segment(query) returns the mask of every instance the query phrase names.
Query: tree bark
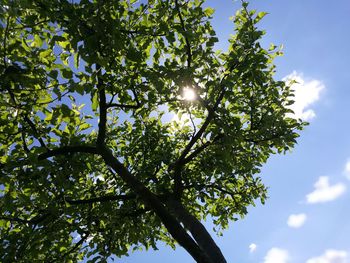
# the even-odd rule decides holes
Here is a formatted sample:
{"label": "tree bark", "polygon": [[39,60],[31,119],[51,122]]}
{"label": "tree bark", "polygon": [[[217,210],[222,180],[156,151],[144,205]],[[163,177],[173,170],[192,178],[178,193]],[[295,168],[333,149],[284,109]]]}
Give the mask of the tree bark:
{"label": "tree bark", "polygon": [[175,215],[183,224],[190,232],[197,243],[202,250],[205,251],[212,261],[216,263],[227,263],[227,262],[220,249],[217,245],[201,222],[194,216],[190,213],[188,211],[181,203],[173,198],[169,198],[167,202],[170,207]]}

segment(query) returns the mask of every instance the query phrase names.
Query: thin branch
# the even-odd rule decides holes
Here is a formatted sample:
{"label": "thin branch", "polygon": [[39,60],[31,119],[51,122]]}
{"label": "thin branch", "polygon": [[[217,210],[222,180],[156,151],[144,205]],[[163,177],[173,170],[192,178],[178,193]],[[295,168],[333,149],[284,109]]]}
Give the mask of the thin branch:
{"label": "thin branch", "polygon": [[27,144],[25,136],[24,130],[22,130],[21,135],[22,140],[23,144],[23,149],[26,153],[30,153],[30,151]]}
{"label": "thin branch", "polygon": [[19,23],[23,26],[19,27],[14,27],[13,29],[17,30],[18,29],[32,28],[41,24],[48,22],[50,22],[50,20],[42,20],[44,21],[39,21],[35,23],[30,25],[26,25],[22,23]]}
{"label": "thin branch", "polygon": [[193,127],[193,131],[192,138],[194,137],[197,131],[196,128],[196,126],[192,117],[191,111],[189,109],[188,111],[189,117]]}
{"label": "thin branch", "polygon": [[47,149],[47,147],[44,142],[42,138],[40,136],[37,129],[36,128],[35,124],[33,123],[27,115],[24,115],[24,119],[28,124],[32,130],[33,132],[34,137],[38,140],[41,146],[42,147]]}
{"label": "thin branch", "polygon": [[128,213],[122,213],[120,214],[124,217],[129,217],[134,218],[146,213],[152,210],[150,209],[144,208],[142,209],[137,209],[132,212]]}
{"label": "thin branch", "polygon": [[62,255],[62,259],[64,259],[70,254],[79,248],[85,241],[88,237],[90,235],[86,235],[80,239],[73,247],[64,254]]}
{"label": "thin branch", "polygon": [[189,40],[187,36],[185,25],[181,12],[179,5],[178,0],[175,0],[175,6],[180,20],[182,31],[183,29],[183,35],[185,39],[187,52],[187,67],[189,68],[191,67],[192,55],[191,48]]}
{"label": "thin branch", "polygon": [[116,107],[128,109],[136,109],[140,108],[140,104],[134,105],[123,104],[113,103],[110,103],[106,104],[106,106],[107,108]]}
{"label": "thin branch", "polygon": [[84,153],[99,154],[99,152],[96,147],[88,145],[75,145],[70,146],[65,146],[51,150],[49,150],[46,152],[38,156],[38,160],[43,160],[54,156],[63,155],[74,153]]}
{"label": "thin branch", "polygon": [[215,112],[216,109],[223,96],[224,92],[221,92],[221,94],[218,99],[215,105],[217,107],[213,107],[211,112],[210,110],[205,121],[197,133],[198,134],[195,134],[187,145],[177,161],[175,163],[172,167],[171,165],[170,168],[174,168],[174,194],[179,198],[181,198],[182,190],[182,179],[181,172],[182,168],[185,163],[184,161],[187,155],[190,151],[195,143],[199,140],[209,125],[214,116]]}
{"label": "thin branch", "polygon": [[[220,93],[214,105],[208,113],[208,114],[203,124],[197,133],[192,138],[185,148],[177,161],[176,160],[176,165],[182,165],[183,161],[186,157],[187,155],[190,151],[193,146],[203,134],[206,130],[213,118],[214,118],[215,112],[224,96],[225,92],[225,86],[222,86]],[[224,79],[226,76],[225,74]]]}
{"label": "thin branch", "polygon": [[[24,115],[23,117],[24,121],[26,121],[32,130],[33,132],[34,137],[37,139],[42,147],[47,149],[47,148],[42,138],[40,137],[35,125],[30,119],[27,115]],[[6,87],[6,89],[8,92],[16,108],[18,107],[18,105],[16,101],[15,95],[14,94],[10,88]]]}
{"label": "thin branch", "polygon": [[212,141],[208,141],[196,149],[188,156],[183,160],[183,164],[187,164],[188,163],[192,160],[199,154],[211,145],[212,145],[220,139],[224,137],[224,135],[223,134],[219,134],[219,135],[215,137]]}
{"label": "thin branch", "polygon": [[233,192],[226,190],[221,187],[214,184],[189,184],[184,186],[184,189],[196,188],[202,190],[205,188],[210,188],[215,189],[223,193],[227,194],[231,196],[235,196],[233,195],[238,194],[240,193]]}
{"label": "thin branch", "polygon": [[275,139],[279,139],[287,134],[281,133],[274,133],[276,134],[272,134],[270,137],[259,139],[255,139],[245,138],[245,141],[248,142],[254,143],[259,145],[259,143],[261,143],[271,141]]}
{"label": "thin branch", "polygon": [[239,63],[237,62],[230,67],[229,72],[224,75],[221,79],[219,85],[221,88],[218,97],[215,102],[213,106],[214,107],[209,108],[207,117],[206,118],[203,124],[195,136],[192,137],[192,138],[183,151],[179,158],[174,165],[174,166],[178,165],[182,165],[183,161],[186,157],[195,143],[199,140],[206,130],[215,115],[215,113],[219,105],[224,97],[226,91],[225,86],[223,83],[225,79],[233,70],[237,65]]}
{"label": "thin branch", "polygon": [[132,87],[131,90],[138,106],[139,105],[141,104],[139,100],[138,96],[136,92]]}
{"label": "thin branch", "polygon": [[13,222],[23,223],[34,224],[30,221],[32,220],[27,220],[15,217],[0,216],[0,220],[3,220]]}
{"label": "thin branch", "polygon": [[60,262],[65,261],[63,260],[73,252],[79,248],[86,240],[89,236],[89,234],[85,234],[77,243],[75,243],[73,247],[67,251],[62,255],[58,258],[54,259],[48,262],[51,263],[56,262]]}
{"label": "thin branch", "polygon": [[158,37],[166,36],[166,33],[146,32],[148,31],[143,32],[138,30],[128,30],[120,29],[119,31],[126,34],[130,34],[133,35],[133,34],[149,36]]}
{"label": "thin branch", "polygon": [[103,145],[105,141],[106,130],[107,118],[107,112],[106,95],[101,76],[101,69],[100,65],[96,64],[96,70],[98,75],[98,79],[97,88],[99,95],[99,111],[100,113],[98,127],[98,131],[97,144],[99,145]]}
{"label": "thin branch", "polygon": [[6,47],[7,43],[6,44],[7,40],[7,37],[9,32],[9,28],[10,16],[8,16],[6,22],[6,26],[4,34],[3,45],[3,58],[4,66],[7,67],[7,63],[6,59],[7,55]]}
{"label": "thin branch", "polygon": [[224,75],[221,79],[219,85],[221,89],[218,96],[213,106],[208,110],[208,114],[203,124],[197,133],[191,139],[176,162],[168,167],[174,170],[174,194],[178,197],[176,198],[181,198],[182,190],[182,182],[181,169],[185,163],[184,161],[194,145],[202,136],[205,132],[210,123],[214,117],[217,109],[219,105],[224,97],[226,91],[225,86],[223,82],[225,79],[237,65],[238,62],[233,64],[230,68],[229,72]]}
{"label": "thin branch", "polygon": [[82,199],[74,200],[67,198],[65,198],[65,201],[70,204],[73,205],[85,204],[89,204],[99,202],[118,201],[123,200],[121,201],[135,199],[137,195],[131,194],[128,195],[109,195],[91,198],[89,199]]}
{"label": "thin branch", "polygon": [[65,92],[59,96],[55,97],[57,98],[52,99],[49,101],[44,102],[40,103],[36,103],[36,105],[46,105],[54,102],[58,100],[61,100],[62,98],[63,97],[72,92],[68,90],[68,91]]}
{"label": "thin branch", "polygon": [[29,220],[23,219],[16,217],[0,216],[0,220],[6,220],[6,221],[22,223],[27,224],[37,224],[43,221],[49,216],[52,215],[48,212],[41,215],[36,216]]}

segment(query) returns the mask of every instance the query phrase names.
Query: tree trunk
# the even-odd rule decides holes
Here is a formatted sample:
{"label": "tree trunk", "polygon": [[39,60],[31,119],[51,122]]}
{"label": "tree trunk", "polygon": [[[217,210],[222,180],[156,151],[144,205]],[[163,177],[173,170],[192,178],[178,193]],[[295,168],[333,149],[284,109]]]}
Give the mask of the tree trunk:
{"label": "tree trunk", "polygon": [[207,251],[197,244],[193,239],[182,226],[178,220],[168,211],[164,205],[155,194],[148,189],[139,181],[126,169],[106,146],[100,145],[98,149],[106,164],[110,166],[135,193],[143,200],[145,204],[153,210],[161,220],[164,225],[172,236],[181,246],[185,248],[190,255],[199,263],[220,263],[225,261],[220,261],[214,260],[206,253]]}
{"label": "tree trunk", "polygon": [[174,199],[169,199],[167,202],[170,207],[175,215],[183,224],[190,232],[197,243],[202,250],[205,251],[212,261],[216,263],[227,263],[227,262],[220,249],[217,245],[201,222],[194,216],[190,213],[188,211],[180,202]]}

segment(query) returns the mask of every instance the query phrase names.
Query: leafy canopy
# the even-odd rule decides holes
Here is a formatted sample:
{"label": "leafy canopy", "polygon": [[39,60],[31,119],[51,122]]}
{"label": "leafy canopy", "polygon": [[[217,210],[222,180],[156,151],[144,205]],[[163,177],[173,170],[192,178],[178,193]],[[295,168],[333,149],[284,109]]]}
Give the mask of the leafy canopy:
{"label": "leafy canopy", "polygon": [[[275,45],[265,50],[258,41],[265,34],[255,26],[266,14],[247,10],[246,2],[233,18],[234,34],[229,38],[230,46],[226,52],[216,51],[214,47],[218,40],[210,22],[214,9],[202,7],[203,0],[93,1],[3,0],[0,9],[0,113],[0,238],[0,257],[2,262],[33,262],[37,260],[48,262],[71,262],[90,257],[91,261],[104,260],[112,255],[122,256],[135,249],[154,247],[160,240],[173,247],[177,241],[190,252],[191,246],[186,247],[184,239],[195,249],[209,253],[189,223],[188,218],[197,224],[209,216],[220,231],[228,226],[228,222],[244,216],[257,199],[265,201],[266,189],[258,175],[260,168],[271,154],[284,152],[292,148],[304,123],[293,118],[288,107],[293,103],[291,89],[282,81],[275,81],[273,59],[281,53]],[[196,99],[188,100],[182,96],[184,89],[191,89]],[[182,231],[172,230],[173,225]],[[183,233],[184,240],[176,234]],[[193,237],[185,237],[189,231]]]}

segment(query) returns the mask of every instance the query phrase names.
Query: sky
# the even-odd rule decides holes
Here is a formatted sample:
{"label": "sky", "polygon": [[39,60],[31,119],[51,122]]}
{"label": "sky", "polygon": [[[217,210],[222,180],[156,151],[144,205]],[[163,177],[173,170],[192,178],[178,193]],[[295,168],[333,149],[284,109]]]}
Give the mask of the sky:
{"label": "sky", "polygon": [[[268,192],[269,198],[264,206],[249,207],[249,214],[243,219],[230,224],[230,228],[224,232],[224,237],[214,237],[229,263],[350,263],[350,113],[349,109],[350,95],[349,89],[350,77],[349,56],[348,48],[350,40],[350,1],[346,0],[329,1],[321,0],[254,0],[248,7],[269,13],[260,24],[260,28],[267,31],[262,44],[267,46],[271,43],[278,45],[283,44],[284,56],[276,60],[277,68],[276,79],[296,79],[299,83],[295,85],[296,101],[293,109],[298,117],[310,122],[309,126],[302,132],[297,145],[293,151],[284,155],[273,156],[264,167],[261,174],[263,181],[269,188]],[[233,32],[233,24],[229,19],[241,5],[238,1],[226,0],[208,0],[205,5],[216,8],[213,23],[220,41],[216,48],[224,50],[228,47],[227,39]],[[174,252],[171,248],[160,245],[158,251],[141,251],[113,261],[127,263],[190,263],[194,260],[179,246]],[[208,228],[212,227],[209,223],[205,223]]]}

